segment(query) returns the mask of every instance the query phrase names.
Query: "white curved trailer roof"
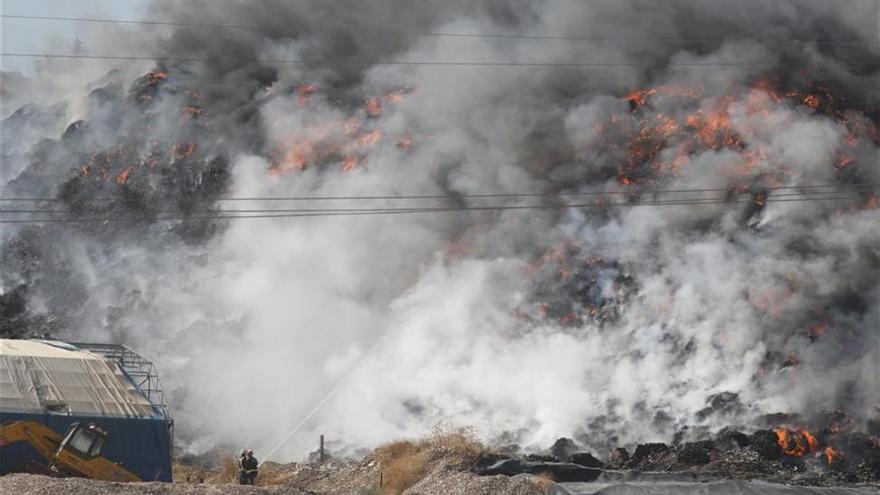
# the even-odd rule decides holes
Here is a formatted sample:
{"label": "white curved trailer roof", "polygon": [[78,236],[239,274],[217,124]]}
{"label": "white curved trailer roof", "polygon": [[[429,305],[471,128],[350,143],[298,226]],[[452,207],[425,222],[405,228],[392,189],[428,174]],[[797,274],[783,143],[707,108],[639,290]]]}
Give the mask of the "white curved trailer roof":
{"label": "white curved trailer roof", "polygon": [[63,415],[125,417],[155,417],[156,413],[151,403],[137,389],[116,363],[97,354],[80,350],[66,344],[32,340],[0,339],[0,412],[47,413]]}

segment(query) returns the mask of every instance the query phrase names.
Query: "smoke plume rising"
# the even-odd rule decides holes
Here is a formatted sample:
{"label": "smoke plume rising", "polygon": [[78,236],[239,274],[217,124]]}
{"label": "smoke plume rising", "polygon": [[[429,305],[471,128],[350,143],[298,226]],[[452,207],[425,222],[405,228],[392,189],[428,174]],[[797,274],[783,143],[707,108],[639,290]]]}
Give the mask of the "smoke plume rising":
{"label": "smoke plume rising", "polygon": [[[132,220],[2,225],[0,284],[6,334],[51,333],[60,339],[123,342],[155,360],[172,395],[179,433],[195,451],[221,442],[268,449],[344,377],[338,393],[279,453],[289,459],[309,451],[318,431],[355,448],[424,432],[439,422],[472,426],[486,439],[540,449],[564,434],[595,448],[668,437],[683,428],[751,424],[769,412],[819,414],[839,408],[860,419],[878,415],[880,346],[880,234],[877,192],[859,186],[880,181],[878,3],[795,0],[771,2],[629,1],[369,1],[152,1],[148,18],[249,27],[181,27],[95,28],[92,54],[154,54],[157,62],[90,60],[44,61],[29,82],[4,74],[2,197],[56,198],[41,204],[80,220],[113,217]],[[478,211],[339,217],[204,220],[207,211],[292,207],[285,202],[220,202],[225,197],[437,195],[428,207],[590,203],[589,192],[618,191],[617,201],[644,202],[681,197],[652,191],[698,189],[746,193],[750,201],[684,205]],[[827,185],[845,200],[773,201],[789,187]],[[346,201],[292,203],[303,208],[409,207],[427,200]],[[419,65],[425,62],[500,62],[540,62],[536,65]],[[539,191],[540,198],[475,198],[471,195]],[[487,33],[520,37],[419,36],[400,33]]]}

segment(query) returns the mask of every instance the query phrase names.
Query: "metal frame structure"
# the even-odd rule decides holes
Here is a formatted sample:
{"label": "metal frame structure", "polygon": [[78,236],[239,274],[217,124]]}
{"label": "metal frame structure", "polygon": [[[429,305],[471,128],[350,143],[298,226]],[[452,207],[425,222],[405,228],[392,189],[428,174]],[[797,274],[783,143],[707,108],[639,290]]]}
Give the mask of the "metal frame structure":
{"label": "metal frame structure", "polygon": [[153,363],[125,345],[117,344],[83,343],[69,343],[79,349],[100,355],[119,364],[122,369],[131,380],[137,388],[162,415],[169,422],[173,421],[171,411],[159,378],[158,373]]}

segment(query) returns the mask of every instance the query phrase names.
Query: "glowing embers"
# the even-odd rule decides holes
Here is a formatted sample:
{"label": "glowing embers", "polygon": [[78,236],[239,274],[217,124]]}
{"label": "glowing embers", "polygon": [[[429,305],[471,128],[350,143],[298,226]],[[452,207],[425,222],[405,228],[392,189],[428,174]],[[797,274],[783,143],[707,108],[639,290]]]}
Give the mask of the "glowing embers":
{"label": "glowing embers", "polygon": [[129,176],[134,168],[134,167],[130,165],[117,175],[116,182],[120,185],[124,185],[127,181]]}
{"label": "glowing embers", "polygon": [[372,130],[363,132],[358,135],[356,140],[357,144],[363,148],[369,148],[377,144],[382,138],[383,134],[381,130],[377,129]]}
{"label": "glowing embers", "polygon": [[732,102],[732,98],[727,98],[707,111],[699,110],[689,115],[685,118],[688,128],[692,130],[704,146],[714,149],[725,147],[732,148],[739,148],[743,146],[742,138],[731,128],[729,109]]}
{"label": "glowing embers", "polygon": [[387,104],[398,104],[402,102],[404,98],[414,92],[414,89],[409,88],[391,91],[384,94],[381,98],[377,97],[368,98],[365,105],[365,111],[368,117],[377,118],[381,116],[383,112],[383,107]]}
{"label": "glowing embers", "polygon": [[647,104],[649,97],[655,98],[672,97],[684,97],[692,99],[696,99],[703,96],[703,92],[701,89],[690,87],[684,84],[667,84],[652,88],[635,90],[624,96],[624,99],[630,103],[630,110],[635,111],[638,107]]}
{"label": "glowing embers", "polygon": [[[311,114],[317,107],[309,103],[320,89],[314,83],[302,83],[296,88],[296,102],[305,107],[302,111],[308,112],[305,122],[297,125],[295,130],[282,132],[267,153],[272,164],[266,172],[271,176],[279,176],[292,171],[301,171],[312,166],[335,166],[346,172],[354,170],[366,162],[370,154],[386,140],[386,133],[381,127],[383,113],[386,105],[399,103],[415,90],[404,89],[387,92],[382,97],[371,97],[366,100],[363,108],[349,108],[349,116],[328,120],[319,113]],[[396,147],[402,151],[410,150],[413,142],[411,132],[405,131],[388,138],[396,141]]]}
{"label": "glowing embers", "polygon": [[812,341],[818,340],[821,335],[827,331],[829,327],[829,323],[827,321],[823,321],[814,324],[809,327],[806,333],[807,337]]}
{"label": "glowing embers", "polygon": [[138,161],[136,155],[130,147],[121,146],[97,153],[86,163],[81,164],[78,169],[81,180],[90,179],[100,182],[104,182],[112,178],[120,185],[124,185],[128,180],[134,168],[132,163]]}
{"label": "glowing embers", "polygon": [[637,90],[628,94],[623,98],[630,102],[631,108],[633,111],[639,106],[644,105],[648,97],[656,93],[656,89],[648,89],[644,90]]}
{"label": "glowing embers", "polygon": [[804,84],[802,89],[778,89],[769,79],[761,79],[750,87],[728,86],[711,90],[679,84],[670,84],[634,90],[620,98],[628,103],[629,112],[617,112],[590,126],[589,149],[577,152],[584,157],[599,155],[618,156],[616,179],[622,185],[648,184],[667,177],[678,177],[692,158],[707,151],[732,151],[740,155],[733,171],[738,175],[749,177],[759,173],[766,174],[768,178],[781,180],[794,174],[793,165],[780,160],[779,153],[767,145],[767,127],[776,121],[807,113],[821,114],[846,128],[847,134],[833,162],[834,171],[841,172],[859,161],[861,143],[867,140],[880,144],[880,129],[862,110],[848,107],[845,100],[834,95],[829,88],[820,84]]}
{"label": "glowing embers", "polygon": [[358,163],[358,159],[351,156],[347,156],[342,159],[342,167],[343,171],[350,171],[357,167]]}
{"label": "glowing embers", "polygon": [[79,165],[77,169],[80,180],[88,180],[103,183],[111,181],[121,186],[127,186],[140,169],[157,167],[164,164],[172,166],[176,162],[190,158],[197,150],[196,142],[189,141],[183,141],[169,145],[163,145],[158,142],[139,144],[122,145],[98,152],[86,162]]}
{"label": "glowing embers", "polygon": [[190,118],[196,118],[202,115],[203,111],[202,107],[195,105],[187,105],[182,108],[181,113],[183,117]]}
{"label": "glowing embers", "polygon": [[397,145],[399,149],[405,150],[409,150],[412,146],[412,136],[409,131],[405,131],[401,136],[398,141]]}
{"label": "glowing embers", "polygon": [[833,447],[829,446],[824,449],[823,453],[827,464],[830,466],[835,462],[839,462],[840,459],[842,459],[842,453],[836,450]]}
{"label": "glowing embers", "polygon": [[382,105],[380,101],[376,98],[370,98],[367,102],[366,107],[366,111],[368,116],[373,117],[379,117],[382,112]]}
{"label": "glowing embers", "polygon": [[359,161],[359,150],[381,139],[381,133],[372,137],[363,138],[359,122],[344,121],[310,125],[282,140],[270,153],[273,165],[268,172],[273,176],[296,170],[302,170],[311,165],[321,165],[332,162],[341,163],[343,168],[349,170],[355,167]]}
{"label": "glowing embers", "polygon": [[168,77],[168,73],[161,70],[155,70],[147,73],[136,80],[132,87],[131,93],[137,102],[143,103],[151,100],[157,96],[161,87],[166,81]]}
{"label": "glowing embers", "polygon": [[154,85],[158,84],[162,81],[166,79],[169,73],[162,71],[150,71],[145,76],[147,84]]}
{"label": "glowing embers", "polygon": [[317,89],[317,85],[310,83],[303,83],[298,86],[297,91],[297,100],[300,105],[304,105],[308,102],[311,95],[315,93]]}
{"label": "glowing embers", "polygon": [[182,160],[187,158],[191,156],[196,150],[196,146],[194,142],[179,142],[172,145],[171,152],[172,157],[176,160]]}

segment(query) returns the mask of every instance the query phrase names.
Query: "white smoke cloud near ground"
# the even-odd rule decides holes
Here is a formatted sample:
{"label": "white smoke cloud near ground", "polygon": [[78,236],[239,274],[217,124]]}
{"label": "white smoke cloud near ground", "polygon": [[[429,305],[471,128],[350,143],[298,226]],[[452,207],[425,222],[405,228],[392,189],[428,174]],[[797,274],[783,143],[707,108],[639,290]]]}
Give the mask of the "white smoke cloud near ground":
{"label": "white smoke cloud near ground", "polygon": [[[484,439],[545,448],[559,436],[573,436],[593,448],[669,437],[683,426],[748,424],[765,413],[794,412],[810,415],[844,406],[855,417],[875,416],[880,405],[880,211],[866,198],[850,201],[771,202],[749,216],[747,204],[236,220],[194,240],[179,236],[172,221],[109,232],[73,225],[3,228],[5,267],[0,290],[28,285],[28,312],[61,317],[63,338],[123,342],[156,360],[172,396],[179,431],[190,449],[218,444],[251,445],[265,451],[283,436],[355,366],[337,394],[277,455],[296,459],[314,448],[314,439],[323,432],[348,448],[422,434],[438,423],[472,426]],[[464,194],[624,190],[625,178],[650,190],[837,184],[843,192],[860,183],[878,182],[876,69],[850,66],[878,56],[877,2],[852,2],[846,9],[815,1],[739,2],[739,6],[688,2],[153,2],[155,18],[258,26],[259,29],[182,29],[109,34],[173,55],[215,58],[203,64],[160,63],[179,86],[198,85],[208,126],[198,132],[181,125],[182,92],[157,94],[150,111],[158,124],[142,128],[143,108],[82,103],[82,90],[133,79],[125,72],[47,91],[71,106],[30,140],[3,153],[14,171],[5,190],[34,195],[58,190],[79,165],[52,157],[57,169],[32,173],[35,154],[24,152],[79,118],[103,130],[95,152],[130,130],[169,143],[189,131],[199,140],[197,155],[228,161],[228,195],[242,197],[444,194],[437,206],[490,204]],[[616,316],[564,324],[559,318],[531,314],[524,319],[521,308],[533,305],[538,284],[553,282],[559,269],[546,254],[561,245],[571,245],[576,259],[602,259],[588,281],[590,299],[612,301]],[[700,145],[698,130],[666,135],[658,153],[625,167],[644,122],[722,116],[737,145]],[[802,84],[814,77],[863,107],[846,107],[844,116],[779,95],[759,82],[772,73]],[[349,61],[572,61],[626,63],[585,67],[346,66]],[[382,36],[349,25],[393,26],[396,31],[579,36],[583,41]],[[701,415],[712,395],[738,393],[740,408]],[[161,192],[166,183],[134,170],[129,189]],[[668,88],[639,108],[624,96],[637,88]],[[324,157],[304,141],[343,141],[342,151]],[[364,101],[402,90],[400,100],[383,100],[381,114],[370,116]],[[39,246],[38,262],[24,261],[16,245]],[[336,60],[340,64],[280,64],[284,60]],[[720,39],[723,43],[699,47],[681,39]],[[296,88],[310,82],[317,88],[301,102]],[[4,121],[8,139],[17,130],[11,117]],[[344,172],[341,154],[358,164]],[[301,171],[296,150],[309,156]],[[112,40],[91,48],[112,51]],[[93,194],[117,194],[108,185]],[[378,129],[383,135],[375,144],[368,141]],[[93,76],[78,69],[77,82]]]}

